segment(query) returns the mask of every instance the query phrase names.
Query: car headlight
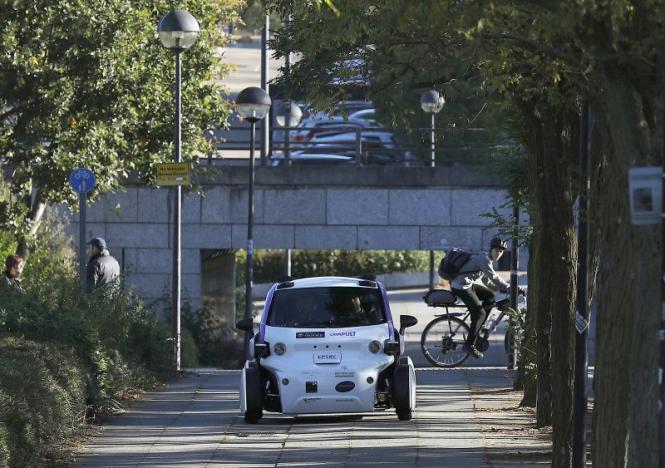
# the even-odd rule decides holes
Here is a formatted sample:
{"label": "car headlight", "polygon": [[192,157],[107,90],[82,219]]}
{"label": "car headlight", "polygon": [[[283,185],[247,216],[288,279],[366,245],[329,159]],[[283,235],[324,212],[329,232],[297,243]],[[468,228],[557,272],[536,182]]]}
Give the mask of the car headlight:
{"label": "car headlight", "polygon": [[283,355],[286,351],[286,345],[280,342],[275,344],[273,349],[276,355]]}
{"label": "car headlight", "polygon": [[370,342],[368,347],[370,352],[373,353],[378,353],[381,349],[381,344],[379,341],[375,340],[374,340]]}

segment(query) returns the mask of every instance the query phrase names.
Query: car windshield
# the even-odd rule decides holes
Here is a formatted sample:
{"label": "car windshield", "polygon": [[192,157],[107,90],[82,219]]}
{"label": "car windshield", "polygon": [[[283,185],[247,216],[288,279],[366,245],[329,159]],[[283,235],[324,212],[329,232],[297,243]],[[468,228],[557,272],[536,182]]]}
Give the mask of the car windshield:
{"label": "car windshield", "polygon": [[381,294],[379,289],[354,287],[320,287],[312,288],[283,289],[275,291],[269,313],[267,324],[271,326],[297,328],[318,328],[325,327],[330,328],[373,325],[385,323],[386,319]]}

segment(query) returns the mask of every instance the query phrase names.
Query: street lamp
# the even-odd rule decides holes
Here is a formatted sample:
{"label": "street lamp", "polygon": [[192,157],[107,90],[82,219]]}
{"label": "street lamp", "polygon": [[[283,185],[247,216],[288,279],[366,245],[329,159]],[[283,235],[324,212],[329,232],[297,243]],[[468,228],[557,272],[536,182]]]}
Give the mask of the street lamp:
{"label": "street lamp", "polygon": [[[254,252],[253,229],[254,207],[254,174],[255,160],[254,156],[255,136],[255,124],[265,118],[271,106],[271,100],[268,94],[263,89],[256,87],[249,87],[242,90],[236,99],[236,108],[239,115],[250,123],[249,187],[248,204],[247,247],[246,274],[246,301],[245,318],[252,320],[252,297],[253,275],[253,256]],[[248,351],[250,333],[246,331],[244,340],[245,344],[244,347],[246,354]]]}
{"label": "street lamp", "polygon": [[[175,54],[176,75],[175,80],[175,120],[174,137],[175,141],[174,162],[181,163],[181,52],[187,50],[195,43],[199,33],[199,25],[196,19],[186,11],[178,10],[172,10],[161,19],[158,26],[159,39],[164,46]],[[180,370],[180,320],[181,286],[181,201],[182,197],[181,186],[177,184],[174,188],[174,242],[172,292],[173,309],[172,326],[172,332],[174,343],[174,365],[176,372]]]}
{"label": "street lamp", "polygon": [[284,156],[286,165],[290,165],[290,129],[297,126],[300,122],[302,118],[302,112],[299,106],[291,100],[287,101],[282,101],[282,103],[277,109],[276,120],[277,124],[284,128],[285,132],[284,141]]}
{"label": "street lamp", "polygon": [[426,113],[431,114],[431,156],[430,163],[431,167],[435,167],[435,137],[436,139],[435,130],[435,115],[441,111],[445,102],[444,97],[435,90],[430,90],[422,93],[420,100],[422,110]]}
{"label": "street lamp", "polygon": [[[289,100],[284,102],[283,100],[277,111],[276,118],[277,124],[284,128],[284,149],[283,153],[284,157],[284,161],[287,166],[291,166],[290,151],[290,134],[291,128],[298,126],[302,118],[302,112],[300,108],[295,102]],[[286,276],[291,277],[291,248],[286,248]]]}
{"label": "street lamp", "polygon": [[[444,97],[435,90],[430,90],[421,94],[420,102],[422,110],[426,113],[431,114],[431,151],[430,166],[435,168],[436,142],[436,136],[435,117],[438,112],[440,112],[445,102]],[[432,290],[434,286],[434,251],[430,250],[429,254],[430,260],[430,265],[429,286]]]}

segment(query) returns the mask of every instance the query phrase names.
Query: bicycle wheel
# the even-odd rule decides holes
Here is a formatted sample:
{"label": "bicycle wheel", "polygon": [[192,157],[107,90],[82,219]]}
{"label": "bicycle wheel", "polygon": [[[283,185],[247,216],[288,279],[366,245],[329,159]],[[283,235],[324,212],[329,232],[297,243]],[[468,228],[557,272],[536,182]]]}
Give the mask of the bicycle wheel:
{"label": "bicycle wheel", "polygon": [[463,350],[462,347],[469,333],[469,328],[467,324],[458,318],[446,315],[444,315],[431,321],[425,328],[421,336],[421,348],[426,359],[434,366],[448,368],[456,367],[465,361],[469,357],[468,353]]}

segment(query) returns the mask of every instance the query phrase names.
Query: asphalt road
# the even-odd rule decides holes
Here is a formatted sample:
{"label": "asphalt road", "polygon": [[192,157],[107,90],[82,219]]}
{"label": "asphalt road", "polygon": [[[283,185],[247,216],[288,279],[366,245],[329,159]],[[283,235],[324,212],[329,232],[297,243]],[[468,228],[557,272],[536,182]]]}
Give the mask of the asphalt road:
{"label": "asphalt road", "polygon": [[[488,435],[482,431],[483,420],[474,410],[471,387],[504,389],[511,387],[512,373],[503,367],[506,358],[499,344],[485,359],[468,364],[487,366],[445,370],[423,367],[417,370],[417,409],[412,421],[400,422],[392,410],[355,417],[292,417],[269,413],[256,425],[248,425],[240,415],[238,397],[240,371],[214,369],[194,370],[162,390],[148,393],[125,413],[108,421],[97,436],[88,441],[78,455],[77,467],[149,466],[154,467],[319,466],[472,467],[487,467]],[[394,316],[406,313],[416,316],[420,323],[408,331],[407,338],[409,353],[419,367],[427,364],[419,352],[419,333],[434,313],[420,300],[424,290],[389,293]]]}

